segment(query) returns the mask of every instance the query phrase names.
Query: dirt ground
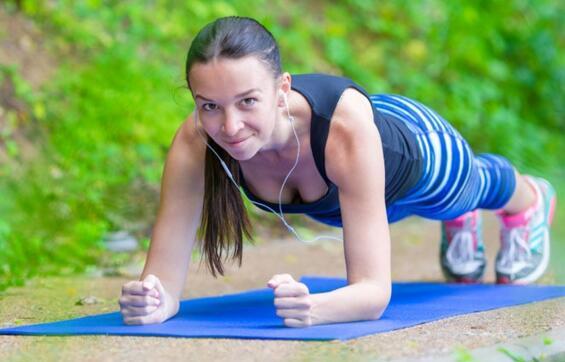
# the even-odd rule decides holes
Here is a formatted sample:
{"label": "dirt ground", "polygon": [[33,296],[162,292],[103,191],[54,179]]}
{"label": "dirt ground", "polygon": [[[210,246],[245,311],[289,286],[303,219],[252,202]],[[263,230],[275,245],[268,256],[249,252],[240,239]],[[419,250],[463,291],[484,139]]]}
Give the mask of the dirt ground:
{"label": "dirt ground", "polygon": [[[526,336],[534,336],[565,327],[565,297],[542,302],[461,316],[382,334],[377,334],[346,341],[319,342],[213,339],[95,336],[51,337],[19,336],[0,336],[0,360],[73,360],[96,361],[119,360],[249,360],[292,361],[315,360],[385,360],[453,354],[454,358],[463,351],[488,346]],[[191,265],[183,298],[188,298],[236,292],[252,288],[262,288],[274,273],[288,272],[298,279],[301,275],[346,276],[342,244],[329,240],[314,244],[305,244],[289,239],[279,239],[244,248],[243,267],[230,266],[225,277],[214,279],[197,262]],[[135,277],[141,268],[139,264],[121,272],[133,276],[109,277],[92,276],[47,278],[31,280],[25,287],[10,289],[0,295],[0,326],[50,321],[117,310],[117,301],[122,283]],[[414,218],[392,225],[393,251],[393,279],[397,281],[410,280],[438,281],[442,279],[437,259],[439,232],[437,223]],[[485,219],[486,239],[489,261],[486,281],[493,281],[493,260],[497,245],[497,221],[487,215]],[[86,306],[74,305],[79,298],[90,295],[100,298],[100,303]],[[552,284],[555,280],[551,268],[540,282]],[[326,229],[335,233],[338,229]]]}

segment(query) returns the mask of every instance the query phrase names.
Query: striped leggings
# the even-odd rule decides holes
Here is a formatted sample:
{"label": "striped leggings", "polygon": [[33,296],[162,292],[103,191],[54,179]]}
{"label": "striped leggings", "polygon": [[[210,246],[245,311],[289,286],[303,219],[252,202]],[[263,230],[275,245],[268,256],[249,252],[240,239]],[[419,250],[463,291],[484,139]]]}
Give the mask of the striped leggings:
{"label": "striped leggings", "polygon": [[498,209],[504,206],[513,194],[516,183],[514,169],[507,159],[499,155],[485,153],[474,155],[470,147],[455,128],[434,111],[420,103],[402,96],[377,94],[370,96],[373,106],[379,111],[402,120],[415,135],[424,160],[423,173],[417,184],[402,197],[386,207],[389,223],[395,222],[412,215],[439,220],[449,220],[475,209]]}

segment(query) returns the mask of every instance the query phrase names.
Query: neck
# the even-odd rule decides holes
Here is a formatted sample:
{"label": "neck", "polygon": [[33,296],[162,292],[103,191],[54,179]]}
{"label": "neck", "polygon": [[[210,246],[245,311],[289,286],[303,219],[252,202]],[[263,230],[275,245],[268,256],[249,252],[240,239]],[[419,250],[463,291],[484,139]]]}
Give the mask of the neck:
{"label": "neck", "polygon": [[[291,124],[286,109],[277,112],[277,116],[274,129],[271,137],[271,141],[257,153],[253,159],[258,162],[263,163],[274,164],[286,161],[294,162],[296,158],[298,144]],[[297,117],[294,117],[294,127],[299,140],[301,140],[304,133],[304,126]]]}

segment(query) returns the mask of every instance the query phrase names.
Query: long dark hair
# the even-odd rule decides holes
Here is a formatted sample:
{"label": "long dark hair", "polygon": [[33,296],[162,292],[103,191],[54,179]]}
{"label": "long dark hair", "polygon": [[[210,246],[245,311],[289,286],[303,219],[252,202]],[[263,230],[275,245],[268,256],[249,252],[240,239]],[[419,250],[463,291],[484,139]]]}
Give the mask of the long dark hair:
{"label": "long dark hair", "polygon": [[[242,262],[243,234],[252,241],[251,233],[252,229],[240,192],[231,182],[213,153],[207,147],[205,159],[205,185],[203,209],[201,223],[197,235],[201,242],[201,251],[213,276],[216,277],[216,271],[223,275],[222,255],[224,251],[229,255],[229,250],[233,243],[232,259],[237,257],[240,267]],[[266,64],[276,80],[281,73],[279,48],[272,34],[261,24],[252,18],[235,16],[230,16],[217,19],[200,30],[192,42],[186,59],[186,80],[190,90],[189,74],[191,67],[196,63],[206,63],[213,59],[223,57],[233,59],[238,59],[246,56],[253,55]],[[234,178],[239,183],[239,163],[208,137],[208,142],[226,163]]]}

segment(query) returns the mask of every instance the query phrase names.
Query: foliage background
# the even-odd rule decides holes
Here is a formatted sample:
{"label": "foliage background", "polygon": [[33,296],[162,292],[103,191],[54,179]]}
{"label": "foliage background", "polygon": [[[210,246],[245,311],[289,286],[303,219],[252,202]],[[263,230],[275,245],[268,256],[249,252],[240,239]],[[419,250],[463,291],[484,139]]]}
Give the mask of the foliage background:
{"label": "foliage background", "polygon": [[[543,175],[557,186],[561,194],[565,189],[565,168],[560,158],[565,154],[563,85],[565,80],[563,2],[558,0],[464,1],[345,0],[340,2],[263,0],[205,1],[144,0],[140,1],[82,0],[23,0],[2,2],[1,11],[27,18],[41,31],[43,46],[56,62],[56,70],[41,87],[33,87],[26,78],[26,70],[16,63],[0,64],[0,84],[10,84],[11,93],[23,106],[19,108],[0,103],[0,218],[0,290],[38,274],[75,273],[99,261],[103,251],[101,239],[106,232],[125,229],[146,240],[154,217],[163,162],[175,131],[194,106],[184,83],[183,65],[190,42],[200,28],[217,17],[231,15],[252,16],[264,24],[279,41],[284,69],[292,73],[323,72],[349,76],[371,93],[399,93],[424,102],[453,123],[478,152],[495,152],[509,157],[522,171]],[[556,222],[557,250],[562,250],[565,230],[562,222]],[[34,152],[27,152],[21,140],[33,145]],[[11,36],[0,27],[0,38]]]}

